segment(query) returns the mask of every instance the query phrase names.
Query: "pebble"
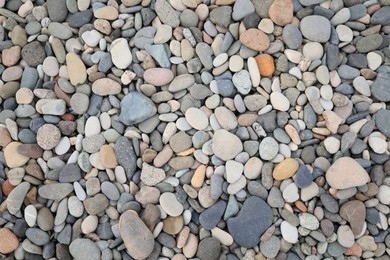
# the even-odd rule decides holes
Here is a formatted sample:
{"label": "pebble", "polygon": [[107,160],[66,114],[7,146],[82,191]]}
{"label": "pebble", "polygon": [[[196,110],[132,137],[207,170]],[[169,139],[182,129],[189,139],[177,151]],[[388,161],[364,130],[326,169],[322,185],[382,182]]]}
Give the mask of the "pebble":
{"label": "pebble", "polygon": [[124,69],[128,67],[131,63],[132,61],[132,54],[131,54],[127,40],[123,38],[121,38],[114,40],[111,44],[110,54],[111,54],[112,61],[115,66],[120,69]]}
{"label": "pebble", "polygon": [[231,218],[227,221],[228,228],[230,233],[235,241],[241,246],[248,248],[252,247],[259,243],[259,238],[272,223],[272,212],[270,207],[261,199],[257,197],[251,196],[246,199],[237,217]]}
{"label": "pebble", "polygon": [[86,259],[95,259],[100,257],[100,250],[98,246],[93,242],[89,239],[85,238],[78,238],[74,240],[73,240],[69,246],[69,252],[73,257],[73,258],[77,260]]}
{"label": "pebble", "polygon": [[329,21],[324,17],[317,15],[311,15],[304,17],[301,21],[300,25],[300,29],[303,36],[307,39],[314,42],[327,42],[329,39],[331,35],[331,25]]}
{"label": "pebble", "polygon": [[354,159],[347,157],[342,157],[333,163],[326,173],[326,179],[329,184],[332,188],[339,189],[345,189],[353,187],[361,186],[365,184],[369,181],[369,177],[367,173]]}
{"label": "pebble", "polygon": [[182,214],[183,210],[183,206],[177,201],[175,194],[167,192],[161,195],[159,201],[161,206],[167,214],[171,216],[176,217]]}
{"label": "pebble", "polygon": [[17,249],[19,245],[19,240],[11,230],[7,228],[1,228],[0,231],[0,253],[4,254],[8,254],[11,253]]}
{"label": "pebble", "polygon": [[267,50],[270,44],[270,41],[267,35],[261,31],[257,29],[251,28],[246,31],[240,35],[240,42],[244,45],[251,49],[258,51],[263,51]]}
{"label": "pebble", "polygon": [[[119,116],[120,121],[127,125],[131,125],[139,123],[153,116],[157,111],[157,110],[153,103],[149,98],[138,92],[132,92],[127,95],[122,99],[121,104],[122,110]],[[143,107],[143,110],[136,109],[139,107]]]}

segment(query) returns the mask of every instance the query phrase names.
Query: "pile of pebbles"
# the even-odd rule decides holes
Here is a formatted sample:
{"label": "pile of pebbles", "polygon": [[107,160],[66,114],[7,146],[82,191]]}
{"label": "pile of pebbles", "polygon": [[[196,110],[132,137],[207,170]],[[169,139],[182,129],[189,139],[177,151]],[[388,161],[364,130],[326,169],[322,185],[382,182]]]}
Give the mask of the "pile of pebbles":
{"label": "pile of pebbles", "polygon": [[65,0],[0,0],[0,255],[0,259],[74,259],[78,260],[141,259],[199,259],[204,260],[269,259],[390,259],[389,219],[390,215],[390,107],[390,0]]}

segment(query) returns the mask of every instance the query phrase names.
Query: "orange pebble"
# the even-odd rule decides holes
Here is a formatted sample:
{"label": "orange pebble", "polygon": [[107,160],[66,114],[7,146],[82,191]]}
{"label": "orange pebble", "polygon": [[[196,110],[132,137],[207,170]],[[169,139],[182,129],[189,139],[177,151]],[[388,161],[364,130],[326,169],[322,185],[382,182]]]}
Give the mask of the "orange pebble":
{"label": "orange pebble", "polygon": [[298,201],[295,202],[295,206],[302,212],[307,212],[307,207],[302,203],[304,202],[302,202],[298,200]]}
{"label": "orange pebble", "polygon": [[61,116],[62,121],[63,120],[66,121],[75,121],[76,117],[73,115],[69,113],[67,113]]}
{"label": "orange pebble", "polygon": [[273,59],[271,55],[267,54],[262,54],[256,57],[255,58],[255,59],[257,63],[259,71],[261,76],[268,77],[272,76],[272,75],[275,70],[274,60]]}

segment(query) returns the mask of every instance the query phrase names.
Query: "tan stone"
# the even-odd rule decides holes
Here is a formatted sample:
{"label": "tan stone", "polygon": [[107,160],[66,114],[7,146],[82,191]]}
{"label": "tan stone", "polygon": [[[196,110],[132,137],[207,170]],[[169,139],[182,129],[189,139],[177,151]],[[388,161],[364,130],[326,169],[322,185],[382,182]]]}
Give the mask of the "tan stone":
{"label": "tan stone", "polygon": [[109,145],[103,145],[100,149],[99,156],[100,154],[100,160],[102,164],[105,168],[113,169],[114,168],[118,165],[115,153],[113,148]]}
{"label": "tan stone", "polygon": [[196,170],[191,180],[191,183],[192,187],[197,189],[202,187],[202,184],[203,186],[206,170],[206,166],[204,165],[200,165]]}
{"label": "tan stone", "polygon": [[87,77],[86,67],[78,55],[74,53],[68,53],[66,56],[66,60],[69,78],[72,85],[77,86],[78,84],[82,84],[86,81]]}
{"label": "tan stone", "polygon": [[282,180],[287,179],[293,176],[297,171],[299,167],[299,166],[298,162],[294,159],[293,158],[289,158],[282,161],[274,168],[273,172],[273,176],[275,180]]}
{"label": "tan stone", "polygon": [[92,85],[92,91],[96,94],[101,96],[114,95],[119,94],[121,91],[121,85],[117,82],[109,78],[103,78],[96,80]]}
{"label": "tan stone", "polygon": [[9,132],[7,128],[3,127],[0,127],[0,146],[4,147],[8,145],[12,140]]}
{"label": "tan stone", "polygon": [[19,142],[11,142],[5,147],[4,151],[4,155],[7,166],[10,168],[20,167],[26,164],[30,158],[20,154],[17,151],[18,147],[23,144]]}
{"label": "tan stone", "polygon": [[367,183],[370,179],[368,174],[364,168],[357,163],[354,159],[347,157],[342,157],[335,161],[326,172],[326,179],[328,183],[332,188],[337,189],[346,189],[361,186]]}
{"label": "tan stone", "polygon": [[165,219],[163,221],[163,231],[171,235],[175,235],[179,233],[183,227],[184,223],[183,217],[180,215],[176,217],[169,216]]}
{"label": "tan stone", "polygon": [[19,60],[21,55],[21,47],[19,46],[13,46],[13,47],[6,49],[5,48],[2,52],[1,60],[4,66],[8,66],[6,67],[12,66],[18,63]]}
{"label": "tan stone", "polygon": [[271,20],[276,24],[280,26],[284,26],[292,22],[293,16],[294,5],[292,0],[275,0],[271,5],[268,13]]}
{"label": "tan stone", "polygon": [[111,6],[103,6],[105,7],[98,8],[94,13],[95,18],[97,18],[109,20],[116,20],[118,17],[118,11],[115,7]]}

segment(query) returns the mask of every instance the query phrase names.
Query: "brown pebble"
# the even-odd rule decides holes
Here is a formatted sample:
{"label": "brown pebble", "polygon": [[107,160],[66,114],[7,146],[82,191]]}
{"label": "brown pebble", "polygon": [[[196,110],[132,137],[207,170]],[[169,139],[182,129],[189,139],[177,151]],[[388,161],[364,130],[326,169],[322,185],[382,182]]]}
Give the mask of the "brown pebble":
{"label": "brown pebble", "polygon": [[141,219],[143,220],[151,232],[153,232],[154,229],[157,224],[160,220],[160,211],[157,206],[151,204],[147,204],[145,207],[144,211],[143,211]]}
{"label": "brown pebble", "polygon": [[18,146],[17,151],[19,154],[35,159],[42,157],[43,151],[43,149],[37,144],[20,144],[22,145]]}
{"label": "brown pebble", "polygon": [[7,128],[1,128],[0,126],[0,146],[4,147],[8,145],[12,140],[9,132]]}
{"label": "brown pebble", "polygon": [[183,248],[186,243],[190,233],[190,231],[189,227],[185,226],[183,228],[177,236],[176,240],[178,249],[179,248]]}

